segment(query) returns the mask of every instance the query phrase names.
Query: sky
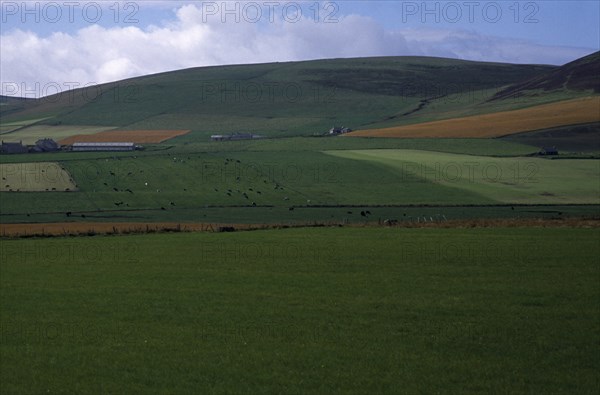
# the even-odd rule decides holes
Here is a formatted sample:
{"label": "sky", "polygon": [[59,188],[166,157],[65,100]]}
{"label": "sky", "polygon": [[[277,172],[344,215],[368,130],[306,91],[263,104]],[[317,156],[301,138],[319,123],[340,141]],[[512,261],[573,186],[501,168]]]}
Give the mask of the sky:
{"label": "sky", "polygon": [[73,1],[0,1],[0,95],[26,97],[41,97],[75,88],[160,72],[203,66],[373,56],[436,56],[479,61],[562,65],[600,49],[600,1],[470,1],[270,1]]}

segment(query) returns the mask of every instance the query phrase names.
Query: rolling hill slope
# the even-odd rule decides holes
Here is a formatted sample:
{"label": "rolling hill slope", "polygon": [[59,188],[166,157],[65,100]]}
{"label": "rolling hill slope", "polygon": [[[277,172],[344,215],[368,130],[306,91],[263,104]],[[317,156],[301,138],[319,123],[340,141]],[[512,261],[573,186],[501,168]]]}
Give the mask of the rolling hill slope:
{"label": "rolling hill slope", "polygon": [[513,134],[564,126],[600,122],[600,96],[569,100],[536,106],[524,109],[437,121],[387,128],[355,131],[347,136],[368,137],[432,138],[488,138],[508,136]]}
{"label": "rolling hill slope", "polygon": [[[435,101],[435,111],[445,117],[457,113],[463,113],[478,103],[483,103],[501,88],[555,69],[551,66],[498,64],[435,58],[403,57],[342,59],[299,62],[197,68],[153,75],[71,91],[29,102],[19,111],[5,116],[2,122],[47,118],[40,123],[47,125],[71,125],[108,126],[129,129],[189,129],[193,132],[186,139],[205,138],[210,134],[243,131],[254,132],[269,136],[310,135],[321,133],[338,123],[355,129],[368,125],[394,125],[403,123],[407,117],[413,124],[430,101]],[[523,106],[519,103],[503,103],[504,107]]]}
{"label": "rolling hill slope", "polygon": [[33,104],[34,100],[25,98],[0,95],[0,118],[2,118],[13,113],[19,112],[25,109],[27,104]]}
{"label": "rolling hill slope", "polygon": [[541,91],[543,92],[564,90],[579,91],[586,91],[596,93],[600,93],[600,51],[569,63],[561,67],[535,77],[529,80],[512,85],[502,90],[495,95],[491,100],[499,100],[523,96],[529,96],[537,94]]}
{"label": "rolling hill slope", "polygon": [[483,102],[473,101],[471,106],[456,107],[450,113],[437,103],[438,98],[428,101],[422,101],[422,105],[417,114],[406,113],[403,118],[405,122],[391,127],[367,127],[351,134],[355,136],[377,137],[428,138],[449,137],[460,138],[475,137],[488,138],[574,125],[590,124],[600,122],[600,79],[600,51],[500,90]]}
{"label": "rolling hill slope", "polygon": [[[47,125],[72,130],[100,127],[122,130],[191,130],[190,134],[177,138],[178,143],[205,141],[213,133],[251,132],[270,137],[305,136],[323,134],[333,125],[346,126],[356,130],[375,130],[512,111],[562,101],[582,98],[599,92],[600,53],[596,53],[563,66],[521,65],[475,62],[437,58],[413,57],[361,58],[195,68],[140,77],[71,91],[35,100],[12,99],[2,117],[2,125],[23,125],[13,137],[14,127],[1,127],[5,140],[27,139],[28,128],[36,128],[36,134]],[[550,124],[546,122],[538,128],[520,128],[491,134],[495,136],[564,125],[566,123]],[[476,130],[468,130],[466,136],[485,137]],[[587,119],[568,121],[577,124],[596,121]]]}

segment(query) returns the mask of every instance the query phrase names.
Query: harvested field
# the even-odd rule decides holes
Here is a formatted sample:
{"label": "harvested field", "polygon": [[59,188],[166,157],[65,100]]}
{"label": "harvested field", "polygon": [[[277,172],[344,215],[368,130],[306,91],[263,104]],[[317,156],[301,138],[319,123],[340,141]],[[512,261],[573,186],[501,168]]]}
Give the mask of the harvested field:
{"label": "harvested field", "polygon": [[70,145],[76,142],[131,142],[140,144],[145,143],[160,143],[175,137],[184,135],[190,132],[190,130],[140,130],[118,131],[106,131],[89,135],[77,135],[66,138],[58,142],[62,145]]}
{"label": "harvested field", "polygon": [[588,97],[577,99],[542,105],[525,109],[453,119],[380,129],[362,130],[350,133],[346,136],[367,137],[425,138],[488,138],[499,137],[519,133],[562,126],[596,122],[600,121],[600,97]]}
{"label": "harvested field", "polygon": [[2,180],[0,186],[0,192],[38,192],[55,191],[59,192],[72,191],[76,191],[77,187],[74,182],[69,173],[57,163],[47,162],[38,162],[34,163],[0,164],[0,172]]}
{"label": "harvested field", "polygon": [[[286,224],[262,224],[176,223],[158,222],[148,223],[134,222],[130,223],[118,222],[64,222],[60,223],[36,223],[0,224],[0,237],[39,237],[135,234],[170,232],[223,232],[289,228],[324,227],[337,227],[366,228],[391,227],[381,222],[369,222],[361,224],[310,223],[290,225]],[[600,228],[600,219],[580,219],[576,218],[562,219],[534,219],[491,219],[469,220],[456,220],[441,222],[419,223],[415,222],[400,222],[391,226],[402,228],[527,228],[533,227],[538,228]]]}

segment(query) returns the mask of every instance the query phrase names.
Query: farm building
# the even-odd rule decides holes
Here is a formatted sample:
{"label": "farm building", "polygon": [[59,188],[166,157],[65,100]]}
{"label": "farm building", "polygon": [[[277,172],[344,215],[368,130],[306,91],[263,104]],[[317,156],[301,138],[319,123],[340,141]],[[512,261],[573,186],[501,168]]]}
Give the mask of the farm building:
{"label": "farm building", "polygon": [[336,135],[348,133],[353,131],[349,128],[343,127],[337,127],[333,126],[329,131],[329,135]]}
{"label": "farm building", "polygon": [[2,141],[0,147],[0,153],[5,154],[18,154],[27,153],[28,151],[28,147],[22,144],[22,141],[18,143],[11,143]]}
{"label": "farm building", "polygon": [[222,135],[211,135],[211,140],[214,141],[218,141],[229,140],[228,136]]}
{"label": "farm building", "polygon": [[85,151],[133,151],[140,148],[132,142],[77,142],[72,144],[72,151],[82,152]]}
{"label": "farm building", "polygon": [[557,149],[555,148],[557,147],[543,147],[539,153],[539,155],[557,155],[559,154]]}
{"label": "farm building", "polygon": [[233,134],[232,134],[230,139],[233,140],[245,140],[256,139],[261,138],[261,136],[250,133],[235,133]]}
{"label": "farm building", "polygon": [[253,134],[251,133],[231,133],[233,134],[225,135],[212,135],[211,138],[214,141],[226,141],[247,140],[258,139],[262,138],[262,136]]}
{"label": "farm building", "polygon": [[38,140],[33,148],[34,153],[35,152],[54,152],[60,150],[60,146],[52,139],[51,139],[45,138],[47,139],[42,139]]}

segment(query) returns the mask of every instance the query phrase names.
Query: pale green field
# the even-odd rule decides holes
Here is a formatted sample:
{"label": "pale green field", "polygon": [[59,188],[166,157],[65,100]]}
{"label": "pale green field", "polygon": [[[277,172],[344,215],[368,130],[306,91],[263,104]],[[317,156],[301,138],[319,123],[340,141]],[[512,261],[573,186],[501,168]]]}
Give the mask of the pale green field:
{"label": "pale green field", "polygon": [[30,125],[34,124],[48,118],[39,118],[37,119],[32,119],[19,121],[9,122],[0,122],[0,134],[7,134],[17,129]]}
{"label": "pale green field", "polygon": [[27,145],[33,145],[37,140],[45,138],[51,138],[57,141],[74,135],[83,134],[93,134],[114,129],[114,127],[98,126],[87,126],[67,125],[63,126],[36,125],[16,131],[12,133],[3,133],[2,137],[5,142],[16,142],[21,141]]}
{"label": "pale green field", "polygon": [[373,163],[396,169],[401,177],[408,182],[427,181],[477,194],[503,203],[544,204],[576,203],[583,204],[600,204],[600,160],[551,160],[540,158],[517,157],[513,158],[500,158],[432,152],[416,150],[353,150],[351,151],[326,151],[329,155]]}
{"label": "pale green field", "polygon": [[21,127],[22,126],[16,125],[0,125],[0,135],[1,135],[12,132],[13,131]]}
{"label": "pale green field", "polygon": [[0,173],[2,180],[0,187],[0,192],[33,192],[56,191],[72,191],[78,190],[69,173],[61,167],[58,163],[46,162],[38,162],[36,163],[4,164],[0,164]]}
{"label": "pale green field", "polygon": [[5,126],[24,126],[33,124],[39,122],[48,118],[49,117],[43,117],[45,118],[30,119],[18,121],[8,122],[1,122],[0,127]]}

